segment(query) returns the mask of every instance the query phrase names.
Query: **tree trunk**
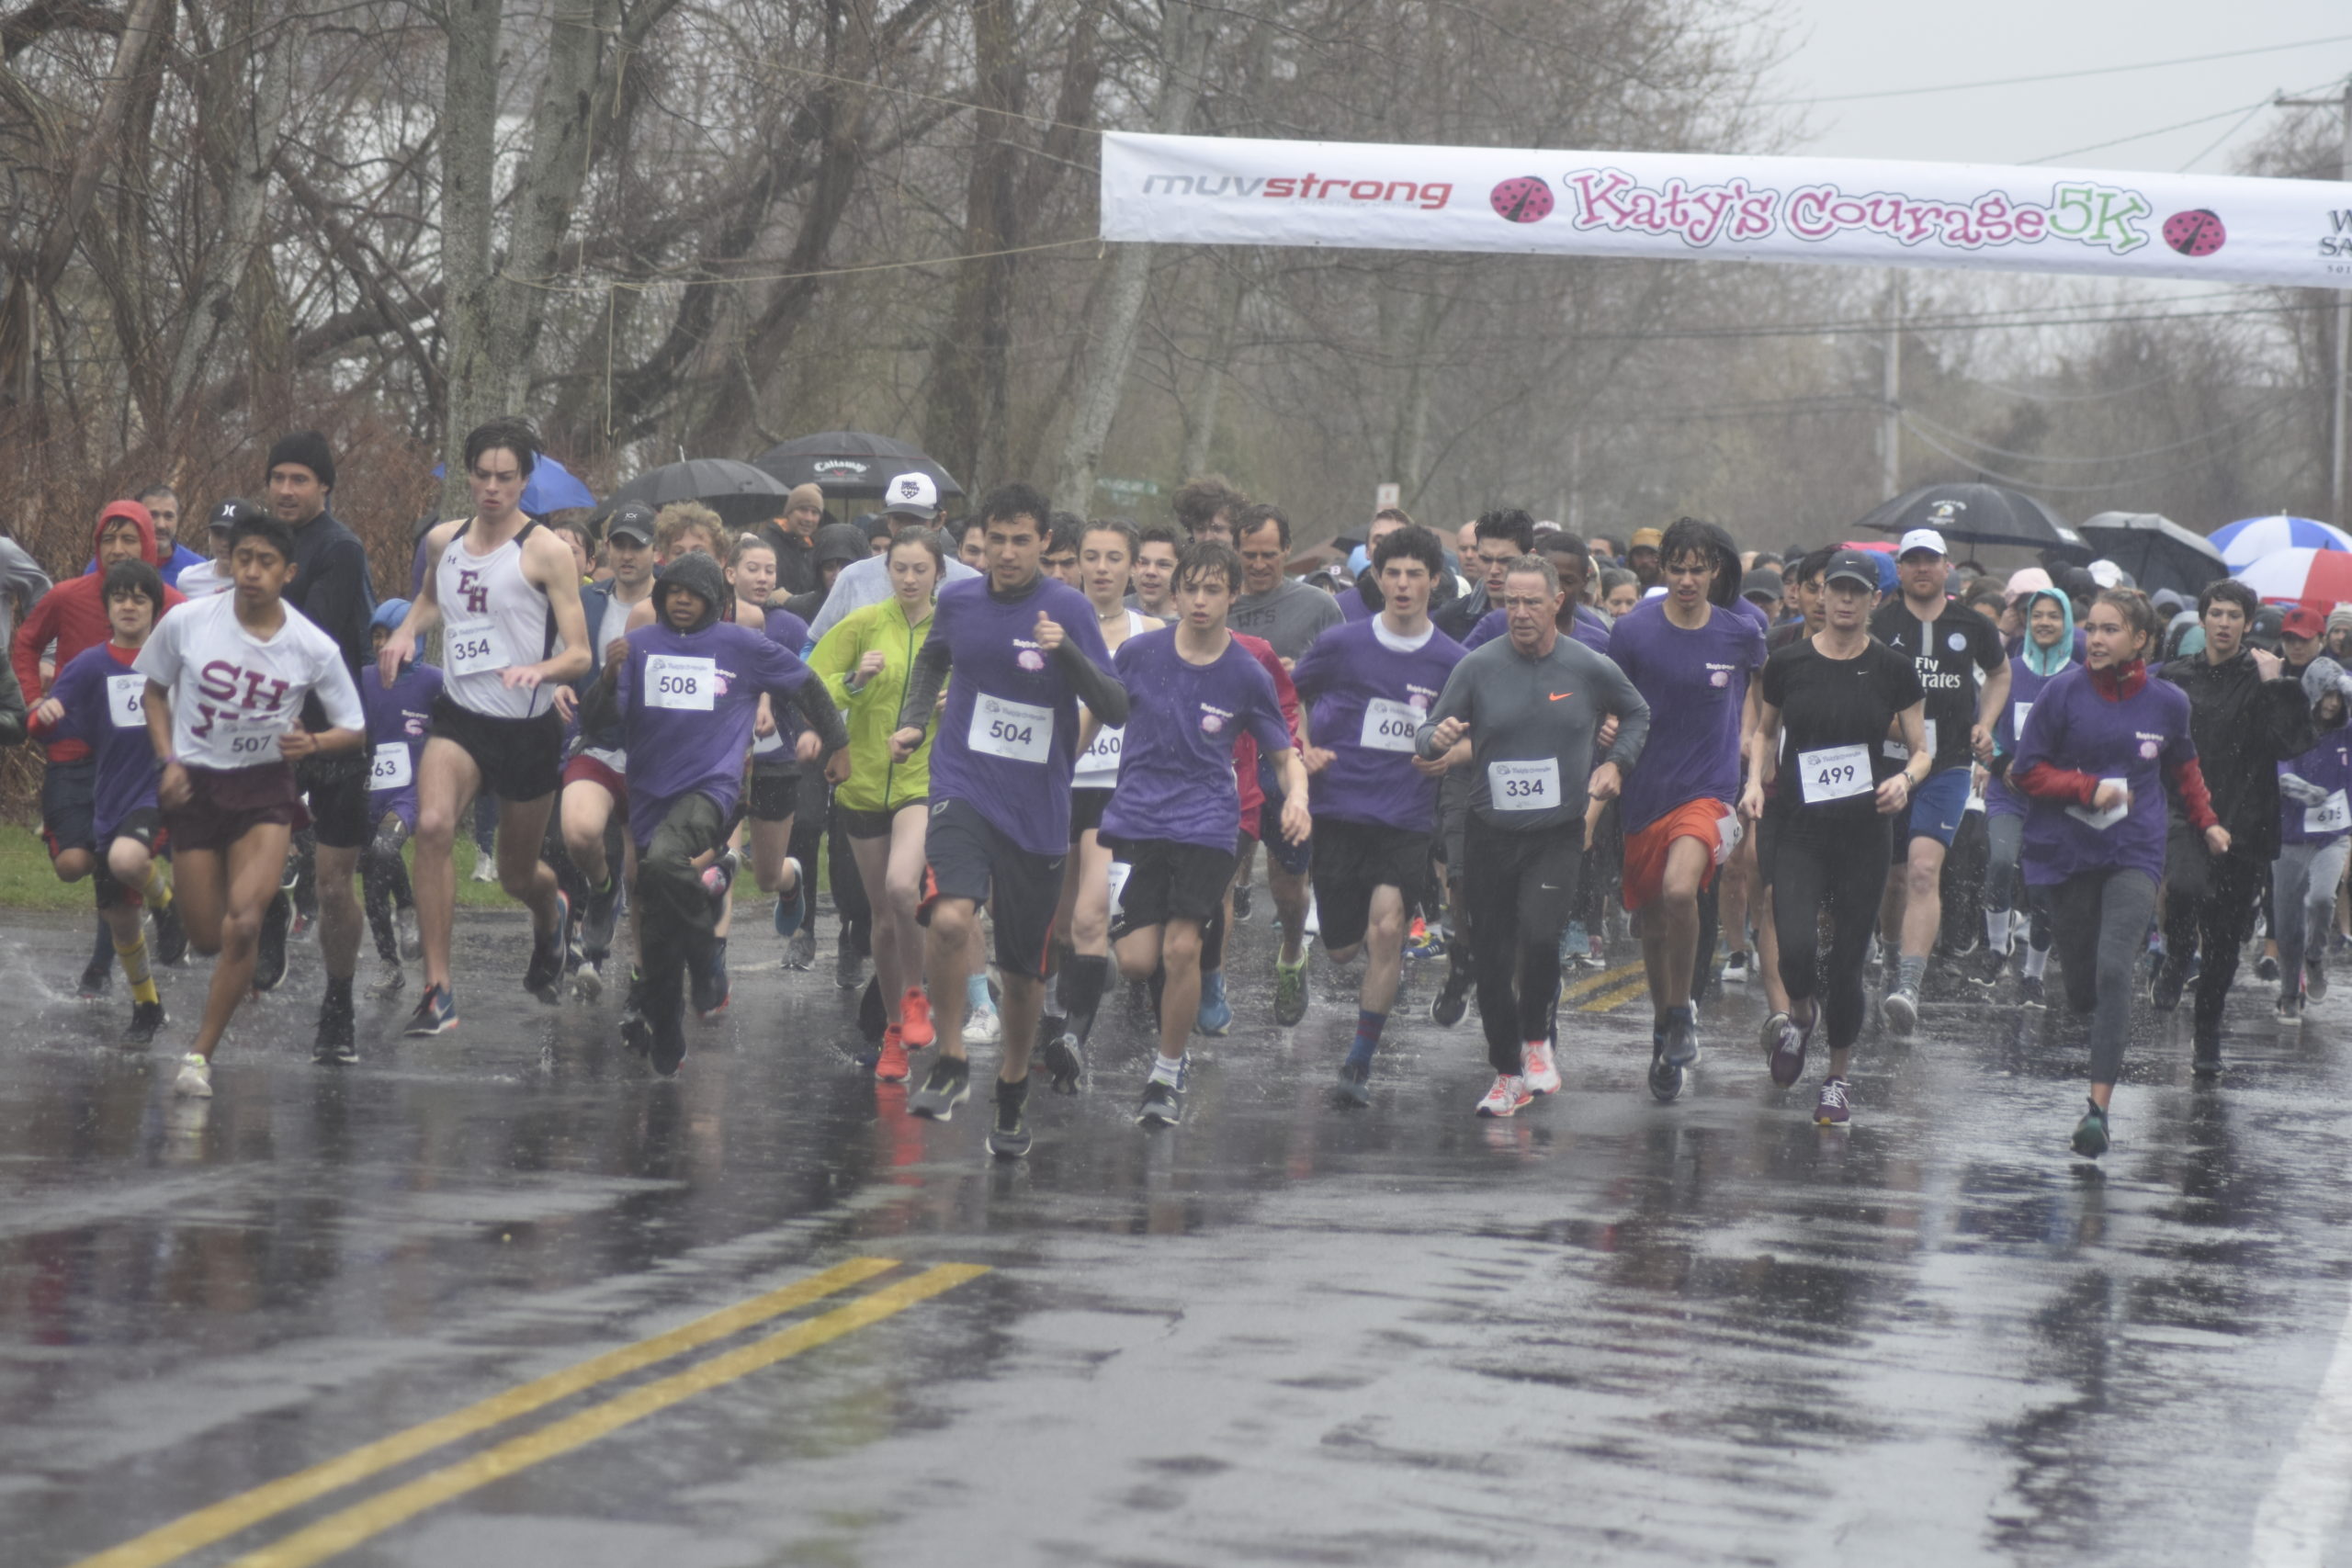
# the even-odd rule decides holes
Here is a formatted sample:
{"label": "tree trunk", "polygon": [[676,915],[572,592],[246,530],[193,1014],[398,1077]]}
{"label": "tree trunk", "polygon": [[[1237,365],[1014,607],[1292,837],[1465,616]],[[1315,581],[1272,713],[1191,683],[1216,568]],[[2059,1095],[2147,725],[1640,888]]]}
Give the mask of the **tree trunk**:
{"label": "tree trunk", "polygon": [[[1116,254],[1100,326],[1091,340],[1073,400],[1073,412],[1051,492],[1058,505],[1082,513],[1090,512],[1102,452],[1120,404],[1136,346],[1148,285],[1152,255],[1147,243],[1128,243]],[[1194,14],[1193,0],[1165,0],[1160,32],[1161,75],[1153,118],[1155,131],[1180,134],[1189,127],[1199,93],[1212,28]]]}
{"label": "tree trunk", "polygon": [[446,301],[441,320],[447,378],[441,446],[447,465],[442,504],[445,513],[458,514],[471,506],[461,455],[466,433],[492,413],[504,384],[493,358],[492,317],[495,299],[490,267],[502,0],[446,0],[447,40],[444,106],[439,128],[442,140],[441,235]]}
{"label": "tree trunk", "polygon": [[971,12],[978,63],[964,248],[972,257],[959,266],[947,324],[934,355],[925,438],[927,454],[968,485],[978,484],[983,449],[1001,428],[1013,268],[1008,251],[1019,229],[1016,206],[1019,114],[1024,101],[1025,70],[1015,31],[1018,18],[1013,0],[972,0]]}
{"label": "tree trunk", "polygon": [[1208,472],[1227,370],[1246,295],[1244,276],[1238,262],[1220,277],[1210,341],[1190,418],[1179,473],[1182,479]]}

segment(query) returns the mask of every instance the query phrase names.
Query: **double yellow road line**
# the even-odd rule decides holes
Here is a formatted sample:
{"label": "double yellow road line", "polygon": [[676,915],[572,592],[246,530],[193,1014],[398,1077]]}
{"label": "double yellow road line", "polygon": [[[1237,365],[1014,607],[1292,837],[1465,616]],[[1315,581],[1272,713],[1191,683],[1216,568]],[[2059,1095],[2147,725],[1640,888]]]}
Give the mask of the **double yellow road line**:
{"label": "double yellow road line", "polygon": [[1605,971],[1600,975],[1562,987],[1559,1005],[1564,1008],[1573,1006],[1583,1012],[1604,1013],[1646,994],[1647,985],[1645,968],[1639,961]]}
{"label": "double yellow road line", "polygon": [[[988,1272],[978,1266],[952,1264],[934,1267],[745,1345],[715,1356],[366,1498],[232,1560],[227,1568],[304,1568],[326,1560],[434,1506],[573,1450],[672,1405],[876,1323]],[[438,1449],[867,1281],[899,1266],[892,1258],[863,1258],[541,1378],[203,1508],[77,1563],[72,1568],[155,1568]]]}

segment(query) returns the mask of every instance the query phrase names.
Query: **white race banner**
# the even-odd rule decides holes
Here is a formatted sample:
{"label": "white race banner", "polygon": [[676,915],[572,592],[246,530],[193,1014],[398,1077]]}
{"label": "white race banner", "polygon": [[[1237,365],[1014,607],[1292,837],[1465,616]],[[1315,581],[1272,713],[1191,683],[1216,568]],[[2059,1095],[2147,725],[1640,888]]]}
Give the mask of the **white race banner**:
{"label": "white race banner", "polygon": [[1102,137],[1101,237],[1116,241],[1770,261],[2031,271],[2352,288],[2352,185],[2328,182],[1795,157],[1542,151],[1277,141],[1110,132]]}

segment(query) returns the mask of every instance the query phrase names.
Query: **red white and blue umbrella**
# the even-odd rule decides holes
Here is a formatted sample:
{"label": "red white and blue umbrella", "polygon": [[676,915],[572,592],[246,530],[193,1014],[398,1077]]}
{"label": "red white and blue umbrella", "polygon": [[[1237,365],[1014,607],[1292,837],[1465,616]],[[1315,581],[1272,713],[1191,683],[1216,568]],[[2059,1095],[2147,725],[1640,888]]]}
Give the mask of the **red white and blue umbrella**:
{"label": "red white and blue umbrella", "polygon": [[2224,562],[2234,571],[2285,549],[2303,548],[2331,551],[2352,551],[2352,534],[2312,519],[2281,515],[2240,520],[2212,531],[2209,541],[2222,551]]}
{"label": "red white and blue umbrella", "polygon": [[2324,615],[2340,603],[2352,602],[2352,554],[2345,550],[2294,547],[2280,550],[2233,573],[2266,602],[2306,604]]}

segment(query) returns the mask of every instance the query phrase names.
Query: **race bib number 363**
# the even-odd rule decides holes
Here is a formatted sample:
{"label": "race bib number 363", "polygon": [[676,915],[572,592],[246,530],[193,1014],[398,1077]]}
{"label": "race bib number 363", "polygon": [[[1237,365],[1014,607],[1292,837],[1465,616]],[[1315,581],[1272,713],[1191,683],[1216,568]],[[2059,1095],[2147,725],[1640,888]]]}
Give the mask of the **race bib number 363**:
{"label": "race bib number 363", "polygon": [[377,744],[371,754],[370,788],[377,791],[406,788],[413,781],[412,760],[408,745],[401,740]]}
{"label": "race bib number 363", "polygon": [[708,712],[714,709],[717,682],[715,661],[712,658],[652,653],[646,658],[643,674],[644,702],[649,707]]}
{"label": "race bib number 363", "polygon": [[1042,764],[1048,760],[1054,734],[1055,714],[1049,707],[1018,703],[981,694],[976,695],[967,741],[972,751],[1024,763]]}

